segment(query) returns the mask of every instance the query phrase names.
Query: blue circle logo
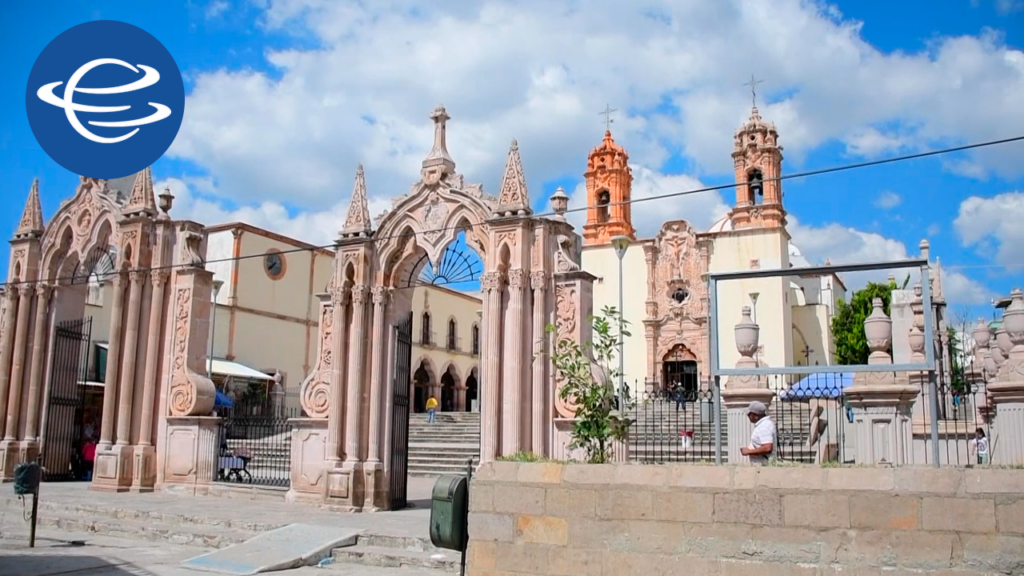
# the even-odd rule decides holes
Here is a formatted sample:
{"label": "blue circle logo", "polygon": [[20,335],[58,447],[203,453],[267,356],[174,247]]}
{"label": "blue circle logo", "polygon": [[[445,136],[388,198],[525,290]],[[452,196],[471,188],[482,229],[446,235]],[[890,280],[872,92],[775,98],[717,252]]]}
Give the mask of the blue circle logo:
{"label": "blue circle logo", "polygon": [[151,165],[167,151],[179,131],[183,119],[185,96],[181,73],[171,54],[156,38],[139,28],[120,21],[91,21],[69,29],[50,42],[37,59],[30,74],[26,91],[26,111],[31,128],[41,147],[54,161],[75,174],[93,178],[112,179],[134,174]]}

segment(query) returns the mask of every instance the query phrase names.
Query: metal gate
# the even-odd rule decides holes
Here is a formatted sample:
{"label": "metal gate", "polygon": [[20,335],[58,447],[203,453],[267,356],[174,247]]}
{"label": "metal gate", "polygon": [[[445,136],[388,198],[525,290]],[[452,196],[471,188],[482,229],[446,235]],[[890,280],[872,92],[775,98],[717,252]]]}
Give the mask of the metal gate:
{"label": "metal gate", "polygon": [[43,468],[43,481],[63,481],[83,479],[85,471],[81,448],[83,439],[85,392],[85,384],[87,377],[92,318],[58,322],[54,332],[52,367],[46,410],[46,427],[42,441],[40,458]]}
{"label": "metal gate", "polygon": [[393,385],[393,404],[391,424],[392,428],[390,453],[389,508],[395,510],[405,508],[407,504],[409,435],[410,404],[412,339],[412,312],[406,319],[395,327],[396,335],[394,380]]}

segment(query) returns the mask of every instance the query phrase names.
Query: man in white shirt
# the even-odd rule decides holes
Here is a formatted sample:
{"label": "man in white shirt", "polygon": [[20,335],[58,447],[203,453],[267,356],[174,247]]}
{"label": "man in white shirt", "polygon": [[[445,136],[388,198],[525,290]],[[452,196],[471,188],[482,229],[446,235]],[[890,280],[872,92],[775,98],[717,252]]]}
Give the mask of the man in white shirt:
{"label": "man in white shirt", "polygon": [[773,451],[776,437],[776,428],[774,423],[767,413],[767,407],[763,402],[753,401],[748,405],[747,417],[754,425],[749,447],[741,447],[740,454],[749,457],[751,465],[766,465]]}

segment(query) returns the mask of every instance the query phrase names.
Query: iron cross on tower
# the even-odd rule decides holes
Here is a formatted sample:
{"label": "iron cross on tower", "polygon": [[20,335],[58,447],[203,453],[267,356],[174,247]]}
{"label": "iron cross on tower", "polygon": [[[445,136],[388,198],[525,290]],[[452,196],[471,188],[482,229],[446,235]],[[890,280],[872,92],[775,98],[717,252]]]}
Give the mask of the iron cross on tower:
{"label": "iron cross on tower", "polygon": [[610,132],[610,124],[615,121],[610,117],[612,113],[617,111],[617,109],[611,109],[610,104],[606,104],[606,109],[598,114],[605,116],[606,130]]}
{"label": "iron cross on tower", "polygon": [[752,96],[752,106],[756,108],[756,85],[764,82],[761,80],[757,80],[753,74],[750,81],[744,84],[744,86],[749,86],[751,90]]}

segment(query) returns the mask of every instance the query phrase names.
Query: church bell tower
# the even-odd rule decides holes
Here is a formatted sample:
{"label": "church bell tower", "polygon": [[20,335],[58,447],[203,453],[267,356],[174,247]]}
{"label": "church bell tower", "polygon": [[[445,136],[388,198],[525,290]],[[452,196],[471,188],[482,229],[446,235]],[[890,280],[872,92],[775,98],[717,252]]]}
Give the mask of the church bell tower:
{"label": "church bell tower", "polygon": [[633,178],[628,163],[628,155],[624,148],[615,143],[609,130],[607,129],[602,143],[591,151],[588,160],[588,168],[584,174],[587,191],[587,220],[583,228],[584,245],[608,244],[614,236],[626,236],[635,241],[635,231],[631,222],[631,185]]}
{"label": "church bell tower", "polygon": [[736,177],[736,203],[730,214],[734,229],[749,228],[776,228],[785,227],[786,221],[782,200],[783,194],[780,180],[783,148],[778,144],[778,134],[774,124],[767,123],[762,119],[755,104],[749,119],[735,134],[733,157]]}

